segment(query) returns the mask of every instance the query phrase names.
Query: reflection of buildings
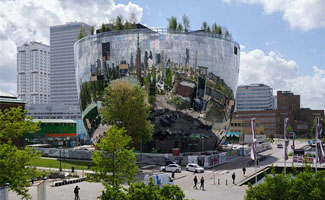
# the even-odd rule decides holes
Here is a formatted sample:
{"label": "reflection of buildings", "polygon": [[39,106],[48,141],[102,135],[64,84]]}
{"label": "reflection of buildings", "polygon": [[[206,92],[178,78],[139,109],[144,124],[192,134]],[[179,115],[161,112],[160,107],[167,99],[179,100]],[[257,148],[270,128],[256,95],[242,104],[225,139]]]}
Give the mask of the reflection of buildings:
{"label": "reflection of buildings", "polygon": [[262,84],[252,84],[250,85],[242,85],[237,88],[236,97],[236,110],[239,111],[264,110],[267,109],[272,109],[273,107],[273,90],[269,86]]}
{"label": "reflection of buildings", "polygon": [[18,47],[17,60],[17,89],[18,97],[24,101],[28,104],[40,104],[49,103],[50,99],[50,87],[49,83],[50,75],[50,47],[41,43],[35,42],[30,42]]}
{"label": "reflection of buildings", "polygon": [[[157,29],[140,28],[125,30],[112,31],[112,27],[106,26],[105,32],[84,38],[75,43],[75,62],[77,82],[77,86],[81,107],[86,118],[90,122],[96,119],[94,115],[86,114],[91,112],[101,100],[105,86],[113,80],[123,77],[123,76],[135,78],[141,83],[145,83],[149,88],[148,92],[152,97],[157,92],[165,93],[166,88],[173,89],[178,89],[179,96],[188,98],[188,105],[196,104],[202,115],[211,107],[215,110],[209,114],[210,119],[216,114],[221,113],[217,121],[219,124],[216,130],[225,129],[229,123],[229,116],[230,110],[229,103],[234,91],[237,87],[239,68],[239,55],[240,57],[239,45],[229,37],[206,33],[194,32],[187,32],[168,31],[161,29]],[[101,73],[104,77],[103,81],[98,80],[98,72],[96,62],[99,58],[102,62]],[[210,124],[215,122],[209,121],[209,133],[213,134]],[[205,66],[199,68],[205,72],[198,74],[198,66]],[[178,81],[184,76],[184,82],[178,85]],[[161,89],[161,91],[156,88],[157,84]],[[218,139],[216,138],[212,147]],[[172,87],[177,83],[176,88]],[[152,71],[156,68],[156,72]],[[92,77],[96,75],[96,79]],[[152,75],[156,73],[155,77]]]}

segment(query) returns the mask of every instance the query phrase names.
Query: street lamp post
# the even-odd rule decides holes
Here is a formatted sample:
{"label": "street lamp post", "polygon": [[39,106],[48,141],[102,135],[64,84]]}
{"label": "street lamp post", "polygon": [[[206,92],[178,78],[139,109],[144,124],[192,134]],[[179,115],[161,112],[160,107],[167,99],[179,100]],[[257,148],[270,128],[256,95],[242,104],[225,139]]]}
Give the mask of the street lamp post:
{"label": "street lamp post", "polygon": [[61,151],[62,147],[59,147],[59,171],[62,172],[61,161]]}

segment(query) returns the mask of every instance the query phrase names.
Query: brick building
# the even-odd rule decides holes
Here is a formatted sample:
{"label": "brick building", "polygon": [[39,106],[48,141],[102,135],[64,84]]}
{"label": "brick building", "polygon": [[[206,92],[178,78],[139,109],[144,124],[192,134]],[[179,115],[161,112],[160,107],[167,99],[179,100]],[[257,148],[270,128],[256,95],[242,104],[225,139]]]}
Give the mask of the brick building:
{"label": "brick building", "polygon": [[241,120],[245,123],[249,123],[251,118],[256,118],[256,121],[259,125],[264,127],[264,132],[266,136],[283,137],[284,131],[284,119],[287,118],[290,120],[288,122],[292,127],[297,136],[310,136],[310,131],[312,127],[315,117],[319,117],[324,118],[324,110],[312,110],[308,108],[300,108],[300,95],[296,95],[291,92],[287,91],[277,91],[277,109],[275,110],[244,111],[234,113],[233,118],[235,120]]}

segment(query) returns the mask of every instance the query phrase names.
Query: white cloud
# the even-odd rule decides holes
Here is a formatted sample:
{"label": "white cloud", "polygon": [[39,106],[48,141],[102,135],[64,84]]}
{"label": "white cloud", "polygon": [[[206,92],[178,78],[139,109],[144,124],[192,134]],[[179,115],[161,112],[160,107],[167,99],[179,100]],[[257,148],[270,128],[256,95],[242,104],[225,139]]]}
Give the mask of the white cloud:
{"label": "white cloud", "polygon": [[325,13],[324,15],[325,7],[325,0],[222,0],[226,3],[233,1],[251,4],[256,4],[261,5],[266,13],[270,14],[274,12],[281,12],[284,20],[288,22],[293,29],[297,28],[301,29],[305,31],[310,30],[316,28],[320,28],[325,27]]}
{"label": "white cloud", "polygon": [[279,90],[289,90],[301,96],[301,104],[305,107],[310,107],[314,109],[325,109],[325,71],[316,66],[312,67],[313,71],[312,75],[297,76],[298,67],[295,61],[285,59],[280,55],[272,51],[267,54],[265,54],[262,50],[257,49],[250,51],[241,51],[241,62],[239,78],[239,84],[244,84],[263,83],[273,87],[274,93]]}
{"label": "white cloud", "polygon": [[49,1],[39,0],[2,0],[0,3],[0,83],[0,89],[8,92],[12,92],[16,93],[16,50],[17,46],[29,41],[41,41],[48,44],[49,42],[49,26],[61,24],[73,21],[80,21],[85,22],[91,25],[96,25],[100,26],[100,24],[110,22],[120,15],[125,19],[129,19],[132,14],[137,22],[141,21],[143,9],[139,6],[130,2],[127,4],[117,4],[112,0],[54,0]]}

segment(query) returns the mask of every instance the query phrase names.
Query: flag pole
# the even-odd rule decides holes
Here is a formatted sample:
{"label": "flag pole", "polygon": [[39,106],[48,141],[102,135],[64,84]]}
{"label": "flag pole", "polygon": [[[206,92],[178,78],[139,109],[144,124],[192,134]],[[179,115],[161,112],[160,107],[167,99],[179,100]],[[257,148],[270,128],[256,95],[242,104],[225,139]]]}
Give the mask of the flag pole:
{"label": "flag pole", "polygon": [[316,173],[317,171],[317,167],[318,153],[318,136],[319,132],[318,134],[319,124],[319,118],[317,118],[316,121],[315,139],[316,152],[315,163],[316,161],[315,168]]}
{"label": "flag pole", "polygon": [[255,182],[257,186],[257,153],[255,150]]}

